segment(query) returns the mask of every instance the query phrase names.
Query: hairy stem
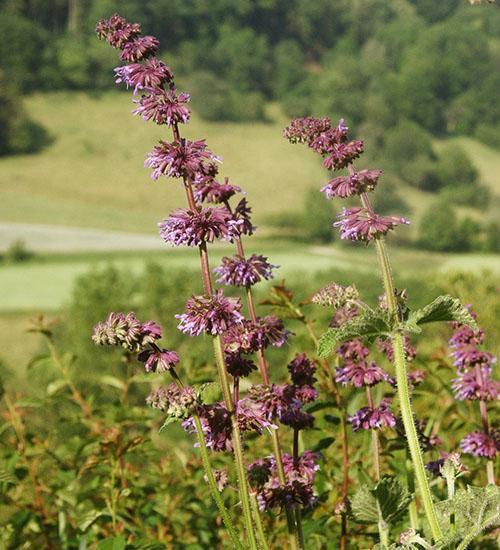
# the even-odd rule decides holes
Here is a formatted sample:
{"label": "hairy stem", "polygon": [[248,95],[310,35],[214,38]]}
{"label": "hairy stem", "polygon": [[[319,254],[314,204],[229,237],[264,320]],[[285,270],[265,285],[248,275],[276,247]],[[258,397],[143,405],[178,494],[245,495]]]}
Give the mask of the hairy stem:
{"label": "hairy stem", "polygon": [[[375,473],[375,478],[378,482],[381,476],[380,471],[380,446],[378,434],[377,430],[373,429],[371,432],[371,443],[372,451],[373,465]],[[366,390],[368,405],[373,410],[374,405],[372,393],[371,388],[367,386]]]}
{"label": "hairy stem", "polygon": [[[304,543],[304,538],[302,526],[301,515],[301,509],[299,504],[294,505],[294,513],[296,525],[297,538],[299,547],[301,549],[305,548]],[[299,430],[294,427],[293,436],[293,460],[294,468],[297,469],[299,464]]]}
{"label": "hairy stem", "polygon": [[[239,550],[244,550],[244,547],[241,543],[229,513],[222,499],[216,483],[215,477],[211,466],[207,447],[200,418],[195,411],[192,415],[195,425],[196,431],[202,462],[211,492],[225,526],[235,548]],[[172,368],[170,372],[177,386],[182,389],[184,385],[173,368]]]}
{"label": "hairy stem", "polygon": [[269,550],[269,546],[268,546],[265,533],[263,527],[260,513],[256,497],[254,493],[251,493],[250,496],[253,515],[255,522],[257,530],[257,534],[259,545],[262,550]]}
{"label": "hairy stem", "polygon": [[[257,546],[252,518],[249,491],[243,457],[240,432],[231,392],[222,343],[220,336],[213,336],[213,344],[219,380],[225,405],[231,418],[233,451],[237,473],[239,493],[241,500],[245,526],[249,543],[251,550],[257,550]],[[213,292],[207,247],[204,241],[199,247],[199,252],[204,293],[208,296],[212,296]],[[182,177],[189,207],[194,211],[198,210],[191,183],[188,177]],[[180,140],[180,133],[176,123],[172,128],[174,139]]]}
{"label": "hairy stem", "polygon": [[[426,473],[421,449],[419,443],[411,404],[404,348],[403,335],[399,332],[394,332],[391,337],[394,354],[394,361],[398,395],[403,423],[417,483],[422,500],[425,512],[433,538],[438,541],[443,537],[438,521]],[[379,237],[375,242],[377,254],[382,274],[389,313],[396,319],[398,315],[398,308],[393,281],[391,268],[384,239]],[[368,211],[374,212],[366,193],[361,193],[361,200],[363,205]],[[352,173],[354,169],[350,166],[348,170]]]}

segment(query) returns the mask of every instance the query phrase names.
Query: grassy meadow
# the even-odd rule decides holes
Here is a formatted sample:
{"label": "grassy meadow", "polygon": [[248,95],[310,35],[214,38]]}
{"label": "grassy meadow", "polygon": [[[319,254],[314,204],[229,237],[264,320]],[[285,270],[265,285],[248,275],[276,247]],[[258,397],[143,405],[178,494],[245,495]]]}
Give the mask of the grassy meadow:
{"label": "grassy meadow", "polygon": [[[145,155],[162,135],[162,129],[129,115],[133,107],[130,94],[115,91],[96,95],[74,92],[62,92],[30,96],[25,103],[31,116],[47,128],[54,141],[39,154],[0,158],[0,182],[2,193],[0,204],[0,222],[5,223],[46,224],[157,235],[156,224],[173,208],[184,205],[183,192],[176,180],[151,182],[148,170],[142,167]],[[346,245],[317,246],[275,238],[265,224],[271,215],[302,210],[306,190],[319,187],[327,178],[316,156],[304,147],[291,147],[280,135],[288,120],[271,104],[266,123],[211,123],[200,120],[194,112],[193,120],[184,130],[187,137],[206,138],[210,149],[224,157],[222,173],[230,175],[233,182],[245,188],[249,201],[254,207],[254,220],[260,227],[258,234],[248,244],[249,250],[266,254],[273,262],[282,266],[278,273],[280,278],[294,278],[332,269],[345,271],[347,280],[350,272],[369,273],[375,261],[373,250]],[[39,312],[56,312],[68,302],[75,279],[90,269],[110,264],[140,272],[148,260],[175,269],[195,270],[198,260],[192,250],[177,250],[159,247],[158,251],[65,253],[38,254],[28,263],[0,264],[0,324],[10,329],[0,331],[4,358],[9,365],[27,361],[34,344],[27,344],[24,333],[29,317]],[[419,274],[426,276],[451,270],[480,271],[484,269],[500,274],[500,256],[478,254],[441,254],[395,248],[392,252],[396,274],[402,276]],[[493,190],[496,206],[500,200],[500,153],[468,138],[453,139],[469,151],[481,173],[481,179]],[[421,213],[435,198],[430,194],[407,187],[401,191],[413,211],[409,216],[413,225],[403,231],[416,231]],[[214,265],[228,247],[215,245],[212,261]],[[478,215],[477,211],[466,209],[470,215]],[[446,142],[436,142],[437,150]]]}

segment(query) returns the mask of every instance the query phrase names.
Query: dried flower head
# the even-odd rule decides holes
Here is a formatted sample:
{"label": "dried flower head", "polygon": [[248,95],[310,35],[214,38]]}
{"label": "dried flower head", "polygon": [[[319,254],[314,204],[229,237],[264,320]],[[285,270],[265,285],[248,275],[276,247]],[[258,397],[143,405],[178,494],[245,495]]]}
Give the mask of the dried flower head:
{"label": "dried flower head", "polygon": [[176,384],[172,383],[165,387],[159,387],[153,390],[145,400],[151,407],[159,409],[166,413],[167,418],[184,419],[188,418],[199,403],[199,398],[196,392],[192,387],[186,386],[179,388]]}
{"label": "dried flower head", "polygon": [[97,344],[102,345],[121,346],[130,351],[135,352],[140,352],[148,345],[161,338],[161,329],[157,324],[152,321],[142,323],[136,318],[135,313],[131,312],[127,313],[128,314],[111,312],[105,322],[99,322],[94,329],[92,340]]}
{"label": "dried flower head", "polygon": [[311,301],[318,305],[329,307],[333,307],[334,309],[338,309],[359,299],[359,293],[354,285],[345,286],[335,283],[331,283],[318,291],[312,296]]}

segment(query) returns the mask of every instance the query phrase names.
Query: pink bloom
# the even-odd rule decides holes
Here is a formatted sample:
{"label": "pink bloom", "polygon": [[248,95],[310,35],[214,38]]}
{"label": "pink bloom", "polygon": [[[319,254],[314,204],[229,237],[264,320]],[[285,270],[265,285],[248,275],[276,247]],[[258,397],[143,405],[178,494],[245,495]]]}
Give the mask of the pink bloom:
{"label": "pink bloom", "polygon": [[325,186],[320,190],[326,194],[326,198],[330,199],[335,197],[344,198],[363,193],[368,191],[372,191],[376,186],[378,180],[382,172],[379,170],[362,170],[360,171],[348,176],[340,176],[333,179]]}
{"label": "pink bloom", "polygon": [[140,104],[132,113],[138,115],[145,120],[151,120],[158,124],[163,124],[170,126],[180,123],[187,123],[190,116],[190,111],[185,105],[189,102],[190,98],[189,94],[183,93],[177,95],[174,90],[170,89],[166,91],[160,88],[154,89],[146,89],[147,95],[143,95],[141,99],[136,102]]}
{"label": "pink bloom", "polygon": [[213,270],[218,276],[217,282],[220,284],[248,287],[253,285],[264,279],[268,280],[273,277],[272,270],[278,266],[273,265],[269,263],[266,257],[255,254],[246,259],[236,255],[230,258],[226,257],[222,257],[222,265]]}
{"label": "pink bloom", "polygon": [[367,242],[378,238],[386,234],[397,226],[403,224],[409,224],[410,222],[404,218],[393,216],[381,216],[360,207],[344,209],[341,215],[339,215],[339,220],[332,225],[340,228],[340,235],[342,239],[347,239]]}
{"label": "pink bloom", "polygon": [[122,52],[120,56],[120,60],[127,62],[135,62],[144,59],[153,55],[156,53],[159,47],[159,42],[157,38],[147,35],[135,39],[124,44],[122,48]]}
{"label": "pink bloom", "polygon": [[144,362],[146,372],[167,372],[177,364],[180,360],[178,355],[176,352],[165,349],[157,350],[149,349],[140,353],[138,357],[139,361]]}

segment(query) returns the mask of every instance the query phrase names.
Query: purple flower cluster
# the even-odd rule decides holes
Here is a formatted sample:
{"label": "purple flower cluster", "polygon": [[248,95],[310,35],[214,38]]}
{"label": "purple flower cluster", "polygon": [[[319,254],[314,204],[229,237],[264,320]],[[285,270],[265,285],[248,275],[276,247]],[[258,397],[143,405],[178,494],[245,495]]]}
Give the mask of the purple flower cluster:
{"label": "purple flower cluster", "polygon": [[366,430],[371,429],[379,429],[385,427],[394,427],[396,424],[396,419],[390,408],[390,401],[386,399],[383,399],[378,407],[364,407],[359,410],[353,415],[348,418],[348,422],[352,425],[354,432],[362,429]]}
{"label": "purple flower cluster", "polygon": [[488,434],[481,431],[474,431],[461,440],[460,446],[464,452],[475,456],[484,457],[490,459],[495,459],[497,451],[500,451],[500,430],[491,430]]}
{"label": "purple flower cluster", "polygon": [[176,352],[165,349],[148,349],[141,352],[138,356],[139,361],[144,362],[146,372],[157,372],[161,373],[170,371],[180,360],[178,355]]}
{"label": "purple flower cluster", "polygon": [[316,380],[314,376],[316,365],[303,353],[295,356],[288,366],[292,383],[280,385],[258,385],[250,387],[249,394],[253,399],[262,405],[268,420],[278,420],[283,424],[291,427],[296,430],[310,429],[314,423],[314,417],[309,413],[303,410],[303,405],[314,401],[318,395],[313,386]]}
{"label": "purple flower cluster", "polygon": [[181,123],[187,123],[190,116],[190,110],[185,106],[190,100],[189,94],[185,93],[176,94],[174,90],[165,90],[160,88],[146,89],[147,93],[142,95],[141,99],[137,100],[138,106],[132,113],[140,116],[147,121],[151,120],[158,124],[164,124],[168,126],[172,126]]}
{"label": "purple flower cluster", "polygon": [[[479,348],[484,343],[484,332],[481,328],[475,331],[466,325],[454,322],[452,326],[455,331],[449,341],[453,363],[457,370],[457,375],[452,384],[456,399],[461,400],[469,400],[490,401],[498,399],[500,391],[500,383],[492,379],[492,367],[496,362],[496,356]],[[460,446],[464,452],[477,456],[493,459],[500,447],[500,431],[495,429],[489,430],[488,425],[486,408],[481,409],[484,431],[474,431],[461,440]],[[476,320],[476,316],[469,306],[472,315]]]}
{"label": "purple flower cluster", "polygon": [[289,455],[285,453],[282,457],[286,483],[282,485],[278,477],[275,457],[269,457],[257,460],[248,466],[248,474],[250,486],[255,493],[261,510],[267,510],[276,508],[282,509],[288,506],[297,504],[306,508],[311,508],[318,501],[313,491],[313,485],[316,472],[320,469],[317,463],[319,456],[311,451],[305,451],[296,461]]}
{"label": "purple flower cluster", "polygon": [[161,338],[162,334],[161,329],[157,324],[152,321],[141,323],[132,311],[126,314],[111,312],[105,322],[99,322],[95,327],[93,332],[92,339],[96,344],[103,345],[117,346],[119,345],[132,352],[139,352],[143,350],[150,344]]}
{"label": "purple flower cluster", "polygon": [[[232,436],[231,417],[226,407],[222,402],[208,405],[200,405],[197,410],[202,425],[202,429],[206,440],[207,447],[215,451],[226,451],[232,449]],[[274,429],[277,427],[269,421],[261,404],[248,398],[244,398],[235,403],[235,412],[239,427],[241,432],[255,432],[260,434],[265,429]],[[196,428],[192,418],[188,418],[182,423],[183,428],[189,433],[196,433]]]}
{"label": "purple flower cluster", "polygon": [[382,216],[375,213],[367,203],[366,193],[374,190],[381,175],[381,171],[367,169],[355,171],[351,163],[362,154],[364,149],[363,141],[347,139],[348,129],[342,118],[336,127],[332,127],[331,122],[328,118],[317,119],[310,117],[293,119],[288,127],[283,132],[284,136],[292,143],[305,143],[312,149],[323,157],[323,165],[329,170],[349,169],[349,174],[345,176],[338,176],[329,181],[321,190],[330,199],[335,197],[346,198],[355,195],[364,195],[363,207],[344,209],[338,220],[332,227],[340,227],[340,238],[367,242],[380,238],[399,225],[410,223],[405,218],[394,216]]}
{"label": "purple flower cluster", "polygon": [[342,239],[346,239],[366,242],[382,237],[397,226],[403,224],[409,224],[409,221],[404,218],[395,216],[381,216],[365,208],[358,207],[348,209],[344,208],[341,214],[338,215],[338,220],[332,226],[340,228],[340,235]]}
{"label": "purple flower cluster", "polygon": [[238,255],[231,257],[222,257],[222,265],[213,270],[218,276],[217,282],[221,284],[245,287],[249,287],[259,282],[264,279],[268,280],[273,277],[272,270],[278,267],[269,263],[267,258],[261,255],[254,254],[247,258],[244,258]]}
{"label": "purple flower cluster", "polygon": [[161,141],[146,158],[145,166],[154,169],[151,176],[153,180],[157,180],[162,175],[169,177],[194,179],[199,173],[208,175],[217,171],[217,167],[213,164],[221,159],[208,150],[204,140],[191,141],[182,138],[172,143]]}
{"label": "purple flower cluster", "polygon": [[223,203],[227,203],[232,196],[243,191],[239,186],[233,185],[229,183],[229,179],[226,177],[224,183],[220,183],[212,176],[206,176],[201,174],[192,182],[195,189],[195,198],[200,202],[209,202],[217,204]]}
{"label": "purple flower cluster", "polygon": [[183,208],[175,210],[171,213],[167,219],[159,223],[160,235],[165,242],[170,243],[175,246],[198,246],[203,243],[208,242],[212,242],[216,239],[220,239],[232,241],[237,234],[238,230],[238,222],[234,220],[229,212],[224,208],[212,207],[214,208],[204,208],[198,211],[194,211]]}
{"label": "purple flower cluster", "polygon": [[244,320],[240,323],[229,328],[223,336],[224,347],[227,353],[254,353],[269,346],[280,347],[285,343],[291,333],[284,326],[283,322],[279,317],[272,316],[257,317],[256,322],[249,320]]}
{"label": "purple flower cluster", "polygon": [[124,84],[128,88],[134,88],[134,94],[141,90],[151,90],[164,87],[167,84],[172,87],[173,74],[170,68],[158,59],[153,57],[147,60],[143,63],[135,63],[115,68],[115,84]]}
{"label": "purple flower cluster", "polygon": [[382,173],[380,170],[362,170],[347,176],[339,176],[334,178],[325,186],[320,191],[326,194],[324,195],[329,199],[336,197],[344,198],[374,190],[375,189],[377,182]]}
{"label": "purple flower cluster", "polygon": [[151,407],[156,408],[166,413],[167,418],[185,419],[198,407],[198,396],[195,390],[188,386],[179,388],[176,384],[172,383],[165,387],[159,387],[153,390],[145,400]]}
{"label": "purple flower cluster", "polygon": [[342,359],[342,363],[336,370],[335,381],[344,385],[350,384],[357,388],[364,387],[370,387],[384,381],[389,381],[390,379],[387,373],[373,361],[368,361],[369,350],[363,344],[360,340],[356,339],[343,344],[337,349],[337,353]]}
{"label": "purple flower cluster", "polygon": [[236,325],[242,324],[244,319],[240,312],[242,305],[239,299],[226,297],[220,288],[211,296],[192,296],[187,302],[185,308],[185,312],[176,316],[180,321],[178,328],[183,332],[192,336],[197,336],[203,333],[215,335],[225,334],[231,328]]}

